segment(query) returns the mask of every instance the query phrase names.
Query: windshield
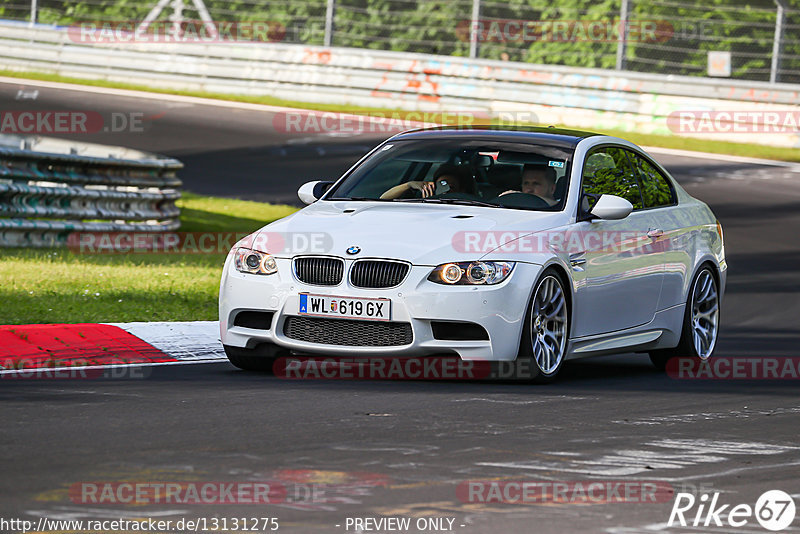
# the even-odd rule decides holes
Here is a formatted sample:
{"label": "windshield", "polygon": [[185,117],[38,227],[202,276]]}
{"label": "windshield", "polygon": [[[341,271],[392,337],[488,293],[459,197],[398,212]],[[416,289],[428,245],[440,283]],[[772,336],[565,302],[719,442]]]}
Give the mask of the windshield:
{"label": "windshield", "polygon": [[481,205],[495,207],[555,211],[564,209],[572,152],[559,146],[478,139],[451,138],[447,139],[423,139],[392,141],[382,147],[355,169],[340,183],[326,195],[325,200],[358,200],[404,202],[425,202]]}

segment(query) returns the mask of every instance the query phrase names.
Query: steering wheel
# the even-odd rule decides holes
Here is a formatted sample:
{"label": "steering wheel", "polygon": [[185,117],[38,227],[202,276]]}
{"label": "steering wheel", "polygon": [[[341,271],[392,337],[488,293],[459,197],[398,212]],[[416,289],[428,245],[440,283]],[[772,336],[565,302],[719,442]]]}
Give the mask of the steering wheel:
{"label": "steering wheel", "polygon": [[549,208],[550,204],[542,198],[536,195],[518,192],[514,192],[496,197],[491,201],[498,203],[503,206],[527,208]]}

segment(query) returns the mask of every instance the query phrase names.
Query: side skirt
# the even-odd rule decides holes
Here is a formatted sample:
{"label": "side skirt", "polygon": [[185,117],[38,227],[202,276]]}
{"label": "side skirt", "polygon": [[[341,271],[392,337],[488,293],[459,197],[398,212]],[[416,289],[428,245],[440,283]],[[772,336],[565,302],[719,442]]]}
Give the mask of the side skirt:
{"label": "side skirt", "polygon": [[644,351],[677,346],[680,336],[685,308],[685,303],[658,312],[650,323],[629,329],[610,333],[571,339],[570,346],[566,359],[577,359],[587,357],[629,352]]}

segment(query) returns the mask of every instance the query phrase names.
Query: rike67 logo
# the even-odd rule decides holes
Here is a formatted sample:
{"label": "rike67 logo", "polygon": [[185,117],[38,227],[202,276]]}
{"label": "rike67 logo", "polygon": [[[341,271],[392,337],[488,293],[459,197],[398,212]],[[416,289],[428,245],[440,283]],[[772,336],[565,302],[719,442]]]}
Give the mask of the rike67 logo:
{"label": "rike67 logo", "polygon": [[753,507],[748,504],[740,504],[733,506],[729,504],[719,504],[720,492],[715,492],[710,498],[709,494],[701,494],[698,500],[692,493],[677,493],[667,525],[676,526],[742,528],[754,519],[765,529],[772,531],[780,531],[789,527],[794,520],[796,511],[794,502],[791,496],[782,490],[768,490],[760,496]]}

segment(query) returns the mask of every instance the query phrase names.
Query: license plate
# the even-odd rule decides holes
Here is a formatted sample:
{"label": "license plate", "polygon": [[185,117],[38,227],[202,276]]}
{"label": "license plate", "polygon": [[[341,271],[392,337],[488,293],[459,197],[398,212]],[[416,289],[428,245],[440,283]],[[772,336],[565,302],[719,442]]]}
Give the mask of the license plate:
{"label": "license plate", "polygon": [[351,318],[380,321],[389,321],[391,316],[391,300],[384,298],[357,298],[301,293],[300,298],[299,314],[323,317],[338,318]]}

